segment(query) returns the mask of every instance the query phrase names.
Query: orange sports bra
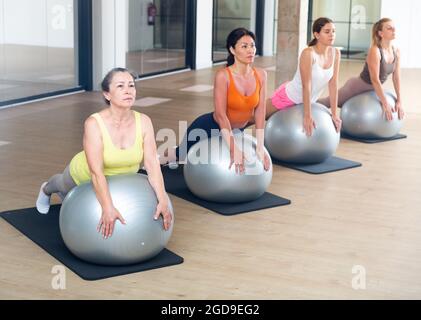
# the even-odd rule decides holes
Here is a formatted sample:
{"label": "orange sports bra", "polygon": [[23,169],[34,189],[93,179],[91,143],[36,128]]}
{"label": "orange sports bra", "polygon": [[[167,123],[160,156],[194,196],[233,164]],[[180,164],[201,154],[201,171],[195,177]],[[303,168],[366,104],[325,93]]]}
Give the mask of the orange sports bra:
{"label": "orange sports bra", "polygon": [[251,119],[253,115],[254,109],[258,106],[260,98],[260,87],[261,87],[258,75],[254,67],[253,70],[256,82],[256,88],[253,94],[249,96],[245,96],[240,93],[237,89],[230,69],[227,67],[227,71],[229,75],[230,85],[229,83],[227,98],[227,116],[231,124],[232,123],[247,122]]}

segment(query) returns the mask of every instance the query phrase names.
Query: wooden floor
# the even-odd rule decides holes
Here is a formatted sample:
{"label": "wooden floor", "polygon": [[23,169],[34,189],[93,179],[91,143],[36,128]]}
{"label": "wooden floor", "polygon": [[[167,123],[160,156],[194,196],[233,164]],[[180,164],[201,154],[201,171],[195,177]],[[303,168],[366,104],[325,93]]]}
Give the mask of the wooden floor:
{"label": "wooden floor", "polygon": [[[57,291],[52,288],[52,268],[60,263],[0,218],[0,299],[391,299],[421,299],[421,101],[419,95],[421,74],[420,70],[403,70],[404,106],[408,113],[402,132],[408,134],[408,139],[370,145],[342,140],[337,151],[338,156],[364,163],[362,167],[323,175],[311,175],[278,166],[274,167],[273,178],[269,191],[292,200],[292,205],[228,217],[222,216],[170,195],[176,211],[176,223],[168,248],[185,258],[185,262],[181,265],[91,282],[85,281],[67,269],[65,290]],[[85,118],[102,107],[101,94],[89,92],[30,104],[18,107],[0,110],[0,211],[34,206],[40,184],[53,174],[62,170],[73,155],[81,149],[82,125]],[[138,96],[169,98],[173,100],[152,107],[136,108],[152,117],[156,130],[163,128],[178,128],[178,120],[192,121],[196,116],[212,109],[212,91],[201,93],[180,92],[179,89],[197,84],[211,84],[216,68],[178,74],[138,82]],[[366,290],[356,290],[352,288],[353,266],[362,265],[366,271]],[[341,70],[341,83],[361,69],[361,62],[343,62]],[[270,68],[274,63],[272,58],[258,58],[257,65]],[[269,92],[274,91],[274,72],[269,71]]]}

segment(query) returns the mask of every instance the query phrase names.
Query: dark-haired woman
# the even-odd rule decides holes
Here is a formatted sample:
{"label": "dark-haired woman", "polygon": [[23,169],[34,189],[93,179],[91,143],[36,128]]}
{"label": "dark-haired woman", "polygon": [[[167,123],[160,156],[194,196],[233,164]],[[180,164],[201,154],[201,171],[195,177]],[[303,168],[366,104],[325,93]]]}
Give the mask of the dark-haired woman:
{"label": "dark-haired woman", "polygon": [[36,204],[38,211],[45,214],[49,211],[51,194],[56,193],[63,197],[73,188],[82,183],[91,181],[98,200],[102,208],[102,215],[98,225],[98,230],[106,238],[112,235],[116,219],[125,224],[124,219],[118,210],[114,207],[107,183],[106,176],[138,172],[140,164],[143,159],[145,168],[148,173],[148,178],[158,198],[158,204],[154,218],[156,219],[162,214],[164,222],[164,228],[168,229],[171,223],[171,216],[168,205],[168,198],[165,191],[163,179],[157,156],[154,132],[150,118],[131,109],[136,97],[136,89],[133,75],[123,68],[115,68],[107,74],[101,84],[104,97],[108,107],[88,117],[84,124],[83,151],[75,155],[62,174],[56,174],[41,186]]}
{"label": "dark-haired woman", "polygon": [[333,47],[335,36],[335,27],[331,19],[322,17],[317,19],[313,24],[312,29],[314,38],[302,52],[299,59],[299,65],[292,81],[283,83],[273,94],[267,105],[266,118],[270,117],[275,112],[299,104],[304,104],[304,111],[303,128],[307,136],[311,136],[314,129],[317,125],[312,117],[311,108],[311,104],[317,101],[327,85],[329,89],[332,119],[337,131],[341,129],[341,121],[337,113],[337,87],[340,59],[340,51]]}
{"label": "dark-haired woman", "polygon": [[[392,42],[395,38],[395,26],[392,20],[388,18],[382,18],[373,25],[372,30],[372,43],[369,49],[364,67],[359,77],[354,77],[348,80],[343,87],[338,90],[338,106],[341,107],[345,101],[358,94],[368,91],[374,90],[379,98],[387,120],[392,120],[392,112],[398,112],[398,118],[403,120],[404,114],[401,102],[400,83],[400,53],[399,49],[393,46]],[[395,106],[390,106],[387,101],[382,85],[387,79],[390,74],[393,74],[393,83],[397,98]],[[330,105],[329,96],[318,101],[329,107]]]}
{"label": "dark-haired woman", "polygon": [[256,152],[257,156],[263,164],[266,171],[270,166],[270,160],[263,150],[264,142],[265,110],[267,73],[262,69],[252,67],[256,55],[255,36],[251,31],[244,28],[237,28],[228,35],[226,45],[228,53],[227,66],[216,73],[214,84],[214,111],[203,115],[194,120],[187,130],[183,143],[188,145],[184,153],[180,147],[169,149],[163,157],[170,163],[176,160],[184,160],[188,151],[199,139],[192,140],[188,139],[190,132],[195,129],[201,129],[206,131],[208,137],[221,132],[225,142],[229,145],[231,157],[230,169],[234,163],[236,173],[244,173],[244,153],[236,146],[232,133],[234,129],[243,130],[251,120],[256,124],[257,147]]}

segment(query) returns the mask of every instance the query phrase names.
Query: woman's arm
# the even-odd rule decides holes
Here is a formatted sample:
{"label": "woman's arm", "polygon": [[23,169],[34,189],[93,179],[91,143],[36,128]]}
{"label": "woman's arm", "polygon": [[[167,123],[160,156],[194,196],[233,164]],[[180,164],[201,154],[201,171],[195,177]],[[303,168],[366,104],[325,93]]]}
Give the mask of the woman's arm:
{"label": "woman's arm", "polygon": [[335,52],[334,71],[333,76],[330,80],[328,85],[330,102],[331,109],[332,115],[332,119],[336,128],[337,132],[340,132],[341,126],[342,121],[341,120],[337,113],[338,107],[338,83],[339,73],[341,54],[339,49],[335,48]]}
{"label": "woman's arm", "polygon": [[158,205],[153,219],[158,219],[162,213],[164,229],[168,230],[171,224],[172,217],[169,208],[168,197],[165,190],[164,182],[160,166],[157,155],[157,151],[153,126],[149,117],[143,114],[142,113],[141,119],[143,134],[143,144],[144,162],[144,166],[148,174],[148,179],[151,185],[154,190],[158,200]]}
{"label": "woman's arm", "polygon": [[260,84],[261,85],[259,97],[259,103],[255,110],[254,114],[256,131],[257,147],[259,148],[263,147],[264,143],[264,133],[265,123],[266,107],[267,85],[267,74],[265,70],[256,67],[256,72],[258,73]]}
{"label": "woman's arm", "polygon": [[260,86],[259,103],[255,110],[254,117],[255,118],[256,136],[257,144],[256,149],[256,153],[260,160],[263,162],[265,170],[269,169],[270,164],[269,160],[264,152],[264,131],[265,127],[266,107],[267,85],[267,73],[264,69],[256,68],[256,72],[257,72],[259,76]]}
{"label": "woman's arm", "polygon": [[217,73],[215,77],[214,86],[214,103],[215,109],[214,113],[215,119],[219,126],[221,131],[222,137],[229,147],[231,156],[231,159],[230,168],[234,162],[236,166],[236,173],[244,173],[244,155],[241,151],[236,145],[234,139],[230,122],[227,115],[228,78],[224,69],[220,69]]}
{"label": "woman's arm", "polygon": [[307,48],[302,51],[300,58],[299,66],[302,83],[303,94],[304,114],[303,124],[304,130],[307,136],[311,136],[312,132],[315,127],[315,123],[312,117],[311,110],[311,93],[312,85],[311,81],[312,75],[312,65],[313,61],[312,56],[312,48]]}
{"label": "woman's arm", "polygon": [[403,119],[404,115],[404,112],[402,107],[401,98],[401,89],[400,91],[401,86],[400,65],[400,50],[396,48],[396,60],[395,71],[394,69],[392,80],[393,78],[393,83],[397,99],[395,107],[395,111],[397,111],[399,119]]}
{"label": "woman's arm", "polygon": [[377,95],[380,99],[381,104],[386,116],[386,120],[392,120],[392,113],[391,106],[389,106],[381,84],[379,76],[380,68],[380,64],[381,56],[378,47],[372,46],[369,50],[367,57],[367,61],[370,77],[371,82],[374,89]]}
{"label": "woman's arm", "polygon": [[115,220],[118,219],[124,224],[126,224],[122,216],[114,207],[105,176],[103,172],[103,144],[101,132],[95,117],[90,117],[85,121],[84,130],[83,145],[92,179],[92,182],[96,196],[102,208],[102,215],[97,228],[103,235],[105,239],[112,235],[114,227]]}
{"label": "woman's arm", "polygon": [[230,138],[232,130],[230,122],[227,116],[227,107],[228,85],[228,79],[226,73],[226,71],[222,69],[217,72],[215,77],[214,84],[214,105],[215,109],[214,114],[215,120],[218,124],[225,140],[229,144],[230,142]]}

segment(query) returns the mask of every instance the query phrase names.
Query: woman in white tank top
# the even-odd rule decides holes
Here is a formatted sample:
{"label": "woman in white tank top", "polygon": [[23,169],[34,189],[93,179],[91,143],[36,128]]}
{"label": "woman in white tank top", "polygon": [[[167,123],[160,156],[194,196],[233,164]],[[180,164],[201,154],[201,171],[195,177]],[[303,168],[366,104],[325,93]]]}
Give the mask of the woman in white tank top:
{"label": "woman in white tank top", "polygon": [[307,48],[302,51],[299,61],[299,66],[292,81],[283,83],[274,93],[266,106],[266,119],[270,117],[276,111],[302,103],[304,104],[304,111],[303,128],[307,135],[311,137],[313,130],[317,125],[312,117],[311,110],[311,103],[315,103],[328,85],[331,105],[332,120],[339,133],[341,126],[341,121],[337,112],[337,88],[340,58],[340,51],[333,47],[335,36],[335,27],[331,19],[325,18],[319,18],[314,22],[312,27],[314,38],[309,44]]}

